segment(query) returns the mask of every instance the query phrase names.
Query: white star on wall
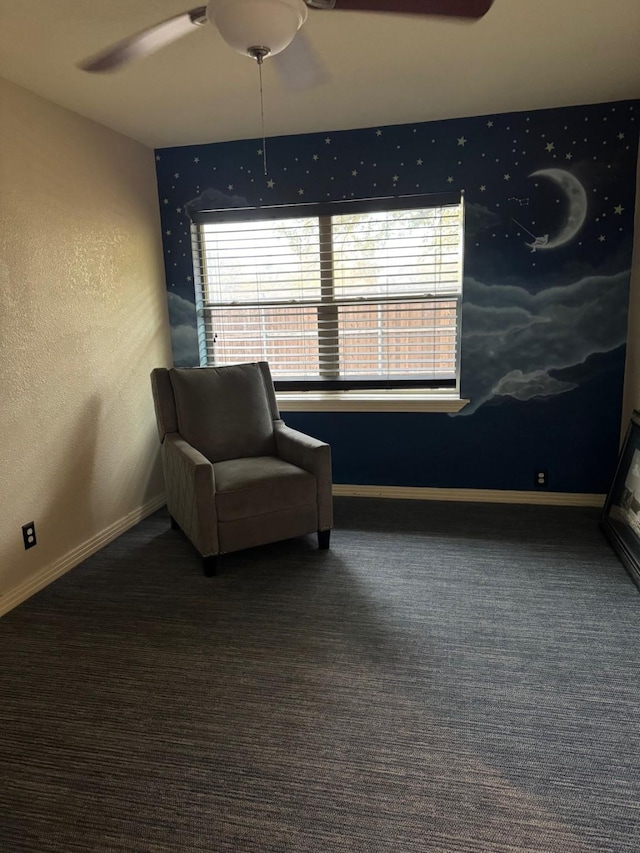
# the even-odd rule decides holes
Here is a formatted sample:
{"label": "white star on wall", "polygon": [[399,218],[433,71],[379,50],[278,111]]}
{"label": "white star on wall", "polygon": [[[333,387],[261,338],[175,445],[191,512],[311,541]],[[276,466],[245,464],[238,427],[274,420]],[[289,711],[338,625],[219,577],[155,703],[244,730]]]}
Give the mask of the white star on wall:
{"label": "white star on wall", "polygon": [[275,185],[275,181],[272,179],[271,179],[267,181],[267,185],[269,189],[273,189]]}
{"label": "white star on wall", "polygon": [[234,185],[233,184],[229,184],[228,186],[228,190],[231,191],[234,189]]}
{"label": "white star on wall", "polygon": [[624,209],[622,205],[617,205],[614,209],[614,213],[618,215],[620,215],[622,214]]}
{"label": "white star on wall", "polygon": [[555,144],[552,142],[548,143],[547,143],[545,147],[547,152],[551,153],[555,148]]}
{"label": "white star on wall", "polygon": [[508,173],[507,173],[503,175],[505,181],[509,181],[511,178],[510,174]]}
{"label": "white star on wall", "polygon": [[486,190],[486,185],[481,185],[479,188],[480,192],[485,192]]}
{"label": "white star on wall", "polygon": [[423,164],[423,160],[424,159],[420,158],[416,161],[416,163],[418,166],[422,166]]}
{"label": "white star on wall", "polygon": [[463,146],[466,144],[467,140],[464,136],[462,136],[458,138],[457,141],[458,146]]}

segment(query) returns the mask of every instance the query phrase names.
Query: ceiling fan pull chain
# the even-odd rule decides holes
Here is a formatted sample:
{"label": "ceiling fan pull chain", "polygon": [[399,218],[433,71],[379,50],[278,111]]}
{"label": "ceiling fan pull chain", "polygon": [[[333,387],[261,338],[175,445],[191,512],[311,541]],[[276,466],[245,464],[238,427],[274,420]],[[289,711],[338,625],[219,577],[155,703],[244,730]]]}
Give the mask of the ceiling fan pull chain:
{"label": "ceiling fan pull chain", "polygon": [[259,69],[260,106],[261,110],[262,138],[263,143],[262,150],[263,154],[264,174],[267,175],[267,166],[266,143],[265,132],[264,109],[263,80],[262,82],[262,65],[265,57],[270,54],[270,48],[262,46],[252,46],[247,49],[247,54],[257,62]]}
{"label": "ceiling fan pull chain", "polygon": [[260,95],[261,118],[262,136],[262,141],[264,173],[265,177],[268,173],[267,168],[266,139],[265,134],[264,103],[262,73],[262,67],[263,61],[261,56],[258,60],[259,75]]}

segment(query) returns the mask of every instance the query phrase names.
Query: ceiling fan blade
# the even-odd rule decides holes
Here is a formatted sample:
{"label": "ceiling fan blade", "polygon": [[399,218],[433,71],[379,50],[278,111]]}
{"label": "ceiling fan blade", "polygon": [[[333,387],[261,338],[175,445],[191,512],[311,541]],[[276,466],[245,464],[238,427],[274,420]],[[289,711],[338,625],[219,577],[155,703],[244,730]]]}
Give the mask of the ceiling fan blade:
{"label": "ceiling fan blade", "polygon": [[332,8],[348,11],[380,12],[404,14],[439,16],[474,19],[478,19],[487,13],[493,4],[493,0],[334,0],[304,0],[313,8]]}
{"label": "ceiling fan blade", "polygon": [[285,85],[290,89],[300,91],[312,88],[328,81],[329,75],[326,67],[303,32],[299,31],[290,45],[283,51],[266,60],[273,65]]}
{"label": "ceiling fan blade", "polygon": [[157,24],[121,41],[79,64],[80,69],[90,72],[107,72],[116,70],[130,61],[148,56],[157,50],[175,41],[192,31],[206,22],[206,6],[201,6]]}

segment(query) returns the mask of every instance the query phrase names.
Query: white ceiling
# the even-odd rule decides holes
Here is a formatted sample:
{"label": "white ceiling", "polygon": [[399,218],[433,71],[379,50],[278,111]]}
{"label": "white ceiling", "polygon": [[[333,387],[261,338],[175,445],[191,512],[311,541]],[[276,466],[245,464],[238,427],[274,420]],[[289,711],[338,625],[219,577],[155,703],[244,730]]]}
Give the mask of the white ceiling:
{"label": "white ceiling", "polygon": [[[640,97],[640,0],[496,0],[493,8],[483,20],[470,24],[432,18],[311,10],[303,31],[330,70],[330,81],[305,92],[287,91],[266,60],[264,68],[266,135],[304,133],[607,101]],[[261,133],[257,66],[227,46],[212,26],[203,27],[149,58],[111,75],[91,75],[76,69],[75,63],[120,39],[197,4],[179,0],[0,0],[0,75],[59,104],[154,147],[259,137]]]}

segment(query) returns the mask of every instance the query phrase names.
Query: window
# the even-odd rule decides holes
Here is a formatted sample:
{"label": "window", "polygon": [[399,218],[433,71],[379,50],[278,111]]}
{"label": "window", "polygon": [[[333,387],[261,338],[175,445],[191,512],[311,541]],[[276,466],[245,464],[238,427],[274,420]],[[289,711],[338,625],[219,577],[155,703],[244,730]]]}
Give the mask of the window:
{"label": "window", "polygon": [[233,209],[194,213],[192,230],[195,267],[206,364],[215,365],[267,359],[278,390],[333,391],[377,389],[458,389],[460,307],[462,288],[463,204],[459,196],[425,196],[255,209]]}

